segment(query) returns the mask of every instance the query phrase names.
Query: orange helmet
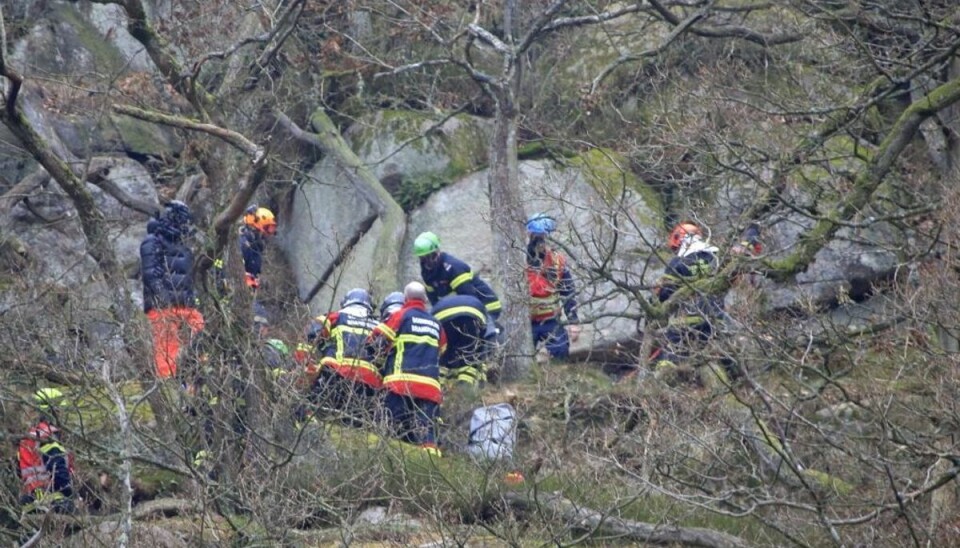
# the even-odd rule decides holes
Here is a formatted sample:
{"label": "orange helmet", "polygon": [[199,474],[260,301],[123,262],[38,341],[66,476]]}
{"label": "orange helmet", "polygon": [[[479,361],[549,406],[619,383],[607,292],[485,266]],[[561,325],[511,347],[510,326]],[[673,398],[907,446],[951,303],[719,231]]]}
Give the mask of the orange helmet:
{"label": "orange helmet", "polygon": [[668,247],[673,251],[677,251],[681,246],[685,237],[689,235],[695,235],[702,236],[703,234],[701,229],[696,224],[689,222],[682,222],[674,227],[671,232],[668,239]]}
{"label": "orange helmet", "polygon": [[277,223],[274,215],[272,211],[262,207],[252,206],[246,210],[244,217],[244,223],[248,226],[268,235],[272,235],[276,233]]}

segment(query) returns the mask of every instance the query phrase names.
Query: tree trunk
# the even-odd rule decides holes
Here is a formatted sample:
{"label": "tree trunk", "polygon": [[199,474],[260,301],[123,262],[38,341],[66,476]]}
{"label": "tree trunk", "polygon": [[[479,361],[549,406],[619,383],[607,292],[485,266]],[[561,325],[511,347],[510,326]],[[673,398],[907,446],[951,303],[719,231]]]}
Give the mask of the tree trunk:
{"label": "tree trunk", "polygon": [[515,381],[526,375],[529,371],[533,356],[532,336],[529,319],[528,292],[524,277],[525,259],[525,245],[522,221],[525,217],[518,186],[517,149],[517,113],[514,106],[512,89],[500,89],[496,94],[497,106],[494,130],[489,156],[490,162],[488,186],[495,256],[495,276],[501,282],[503,310],[500,320],[505,336],[504,358],[501,378],[506,381]]}

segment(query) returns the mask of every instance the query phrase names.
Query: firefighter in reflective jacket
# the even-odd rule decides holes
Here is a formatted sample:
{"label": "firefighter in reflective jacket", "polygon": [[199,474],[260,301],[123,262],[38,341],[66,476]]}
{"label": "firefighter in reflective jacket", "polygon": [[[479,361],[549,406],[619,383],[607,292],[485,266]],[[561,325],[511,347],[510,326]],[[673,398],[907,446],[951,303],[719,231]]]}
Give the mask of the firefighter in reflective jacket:
{"label": "firefighter in reflective jacket", "polygon": [[420,263],[421,274],[430,303],[435,305],[440,298],[452,293],[476,297],[482,302],[488,315],[495,321],[499,318],[502,306],[499,298],[487,282],[474,274],[470,266],[461,260],[440,250],[440,241],[436,234],[429,232],[423,232],[414,240],[414,252]]}
{"label": "firefighter in reflective jacket", "polygon": [[[723,316],[723,302],[715,296],[693,295],[682,303],[675,314],[670,318],[668,327],[663,335],[664,343],[654,350],[650,360],[658,370],[678,365],[688,358],[692,347],[709,339],[713,333],[712,323]],[[668,264],[654,291],[659,302],[666,302],[683,286],[715,274],[718,267],[718,249],[703,238],[703,233],[699,226],[690,222],[682,222],[673,229],[668,239],[668,247],[677,254]]]}
{"label": "firefighter in reflective jacket", "polygon": [[484,337],[487,330],[487,318],[482,301],[467,295],[448,295],[438,301],[431,310],[431,314],[440,323],[447,338],[447,350],[441,355],[440,362],[441,379],[445,382],[452,382],[476,385],[486,382],[485,347]]}
{"label": "firefighter in reflective jacket", "polygon": [[316,343],[320,358],[319,363],[307,365],[307,381],[311,387],[311,399],[324,409],[337,413],[342,422],[356,426],[372,420],[376,404],[377,392],[382,386],[380,371],[372,362],[366,343],[369,336],[378,323],[372,316],[372,303],[367,290],[355,288],[347,292],[341,302],[341,309],[318,318],[312,323],[307,338]]}
{"label": "firefighter in reflective jacket", "polygon": [[[531,297],[531,322],[535,346],[542,342],[552,358],[567,358],[571,340],[576,341],[579,336],[580,330],[573,277],[566,265],[565,255],[547,246],[546,237],[555,230],[555,221],[547,215],[540,213],[529,218],[526,225],[529,238],[527,252],[527,276]],[[560,323],[561,311],[566,317],[566,328]]]}
{"label": "firefighter in reflective jacket", "polygon": [[30,512],[48,504],[57,513],[66,513],[74,511],[72,482],[74,474],[73,457],[61,443],[59,428],[55,424],[54,416],[55,408],[63,398],[62,392],[55,388],[45,388],[37,391],[33,396],[34,402],[40,411],[40,418],[38,422],[20,442],[18,454],[21,489],[20,503],[24,506],[24,512]]}
{"label": "firefighter in reflective jacket", "polygon": [[404,305],[376,327],[368,340],[368,344],[377,356],[384,356],[383,368],[384,406],[387,418],[396,436],[403,441],[419,446],[432,455],[440,457],[440,452],[437,446],[436,425],[443,393],[439,381],[439,360],[446,347],[446,336],[441,326],[427,310],[427,296],[425,287],[420,282],[411,282],[404,289]]}

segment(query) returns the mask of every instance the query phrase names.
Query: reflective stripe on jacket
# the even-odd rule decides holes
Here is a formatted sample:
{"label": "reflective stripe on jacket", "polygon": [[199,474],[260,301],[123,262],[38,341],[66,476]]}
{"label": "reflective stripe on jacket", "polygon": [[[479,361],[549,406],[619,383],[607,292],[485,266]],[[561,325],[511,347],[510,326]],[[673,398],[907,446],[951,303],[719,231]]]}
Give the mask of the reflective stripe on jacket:
{"label": "reflective stripe on jacket", "polygon": [[501,310],[502,305],[498,297],[489,284],[481,278],[473,273],[470,266],[464,262],[444,252],[440,252],[438,262],[431,268],[425,268],[421,263],[421,276],[426,287],[429,301],[434,305],[440,299],[452,293],[473,296],[480,300],[488,313],[496,313]]}
{"label": "reflective stripe on jacket", "polygon": [[463,295],[450,295],[441,299],[431,310],[434,317],[441,325],[447,338],[447,350],[440,357],[440,366],[452,369],[468,366],[480,366],[483,362],[484,336],[486,332],[488,319],[483,303],[474,297]]}
{"label": "reflective stripe on jacket", "polygon": [[578,321],[577,312],[577,305],[574,295],[573,280],[566,266],[565,256],[548,249],[537,266],[527,265],[527,277],[530,293],[531,321],[539,323],[560,317],[561,310],[564,310],[569,321],[574,322]]}
{"label": "reflective stripe on jacket", "polygon": [[72,456],[68,454],[65,448],[56,438],[59,429],[46,422],[40,422],[30,430],[27,436],[20,441],[18,451],[18,462],[21,481],[21,495],[33,496],[39,488],[48,493],[54,493],[67,496],[72,496],[71,478],[73,474]]}
{"label": "reflective stripe on jacket", "polygon": [[446,335],[439,323],[427,310],[424,302],[416,300],[408,300],[401,309],[395,312],[375,328],[369,339],[371,346],[378,347],[386,359],[382,368],[384,388],[396,394],[422,399],[438,403],[442,403],[442,393],[439,381],[439,356],[446,348]]}
{"label": "reflective stripe on jacket", "polygon": [[352,380],[362,382],[374,388],[380,388],[382,383],[380,372],[371,360],[371,355],[365,343],[377,324],[374,319],[365,315],[366,310],[361,307],[349,307],[338,312],[332,312],[321,320],[322,326],[318,334],[318,346],[322,355],[320,362],[321,366],[330,368],[343,377]]}

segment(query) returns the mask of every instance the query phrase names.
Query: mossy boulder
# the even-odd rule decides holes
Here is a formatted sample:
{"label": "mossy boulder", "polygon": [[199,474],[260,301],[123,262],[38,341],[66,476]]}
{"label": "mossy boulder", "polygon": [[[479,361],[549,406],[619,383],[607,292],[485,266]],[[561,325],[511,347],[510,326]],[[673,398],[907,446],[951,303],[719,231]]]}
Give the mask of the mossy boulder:
{"label": "mossy boulder", "polygon": [[121,151],[135,158],[151,157],[167,157],[178,156],[182,150],[182,143],[169,128],[130,117],[118,115],[110,115],[103,120],[100,128],[102,140],[107,149]]}
{"label": "mossy boulder", "polygon": [[92,24],[83,12],[77,9],[75,3],[55,3],[13,49],[12,61],[21,67],[27,67],[46,76],[55,75],[78,77],[90,73],[105,74],[117,74],[124,70],[126,63],[123,53]]}
{"label": "mossy boulder", "polygon": [[486,164],[490,129],[488,121],[465,115],[451,117],[418,111],[384,110],[357,122],[345,135],[358,155],[404,209],[408,211],[424,202],[430,194]]}

